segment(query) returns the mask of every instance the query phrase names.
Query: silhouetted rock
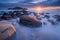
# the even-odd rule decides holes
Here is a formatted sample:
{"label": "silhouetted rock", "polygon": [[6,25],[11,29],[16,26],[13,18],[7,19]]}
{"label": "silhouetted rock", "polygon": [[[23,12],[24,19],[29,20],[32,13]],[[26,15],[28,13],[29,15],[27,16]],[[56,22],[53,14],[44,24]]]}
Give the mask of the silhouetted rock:
{"label": "silhouetted rock", "polygon": [[44,22],[42,23],[45,25],[48,23]]}
{"label": "silhouetted rock", "polygon": [[60,21],[60,15],[54,15],[53,17],[58,21]]}
{"label": "silhouetted rock", "polygon": [[27,11],[23,10],[22,13],[23,11],[23,15],[28,15]]}
{"label": "silhouetted rock", "polygon": [[49,15],[45,15],[46,18],[50,18],[50,16]]}
{"label": "silhouetted rock", "polygon": [[33,18],[33,17],[26,15],[24,15],[20,17],[20,22],[21,24],[33,27],[37,27],[42,25],[42,23],[40,22],[41,21],[36,18]]}
{"label": "silhouetted rock", "polygon": [[2,19],[4,19],[8,20],[8,19],[12,18],[11,15],[7,14],[9,13],[5,14],[5,12],[2,17]]}
{"label": "silhouetted rock", "polygon": [[57,18],[59,18],[60,16],[60,15],[55,15],[52,17]]}
{"label": "silhouetted rock", "polygon": [[16,17],[16,14],[12,13],[8,14],[13,18]]}
{"label": "silhouetted rock", "polygon": [[40,13],[40,15],[44,15],[44,13]]}
{"label": "silhouetted rock", "polygon": [[34,16],[38,17],[37,13],[33,12]]}
{"label": "silhouetted rock", "polygon": [[[14,10],[13,13],[16,13],[17,16],[19,16],[19,15],[21,16],[21,15],[28,15],[28,11],[27,11],[27,8],[22,8],[22,7],[14,7],[14,8],[8,8],[8,10]],[[23,12],[21,13],[21,12]],[[20,14],[18,15],[18,14]],[[22,14],[23,13],[23,14]]]}
{"label": "silhouetted rock", "polygon": [[60,22],[60,17],[56,20]]}
{"label": "silhouetted rock", "polygon": [[45,13],[48,14],[50,13]]}
{"label": "silhouetted rock", "polygon": [[41,18],[36,18],[39,20],[41,20]]}
{"label": "silhouetted rock", "polygon": [[55,23],[53,20],[48,20],[52,25],[56,25],[56,21]]}

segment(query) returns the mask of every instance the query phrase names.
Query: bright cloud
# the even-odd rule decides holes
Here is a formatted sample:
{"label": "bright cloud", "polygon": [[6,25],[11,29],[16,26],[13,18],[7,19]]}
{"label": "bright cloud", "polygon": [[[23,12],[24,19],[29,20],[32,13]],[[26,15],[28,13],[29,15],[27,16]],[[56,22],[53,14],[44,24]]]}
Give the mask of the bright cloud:
{"label": "bright cloud", "polygon": [[39,3],[44,1],[48,1],[46,0],[35,0],[32,2],[30,3]]}

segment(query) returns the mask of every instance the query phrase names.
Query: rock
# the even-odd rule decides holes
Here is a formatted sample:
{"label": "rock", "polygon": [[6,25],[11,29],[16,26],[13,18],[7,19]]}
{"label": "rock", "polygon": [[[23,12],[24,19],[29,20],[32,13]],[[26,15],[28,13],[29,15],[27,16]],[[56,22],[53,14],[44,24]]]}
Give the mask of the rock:
{"label": "rock", "polygon": [[26,15],[24,15],[20,17],[20,23],[24,25],[35,27],[41,26],[43,24],[40,22],[41,21],[36,18],[33,18],[33,17]]}
{"label": "rock", "polygon": [[60,15],[56,15],[52,16],[57,20],[55,21],[59,21],[60,23]]}
{"label": "rock", "polygon": [[3,17],[7,20],[11,19],[13,17],[10,15],[6,15]]}
{"label": "rock", "polygon": [[42,19],[37,17],[38,20],[40,20]]}
{"label": "rock", "polygon": [[44,15],[44,13],[40,13],[40,15]]}
{"label": "rock", "polygon": [[34,16],[39,17],[37,13],[33,12]]}
{"label": "rock", "polygon": [[48,14],[50,13],[45,13]]}
{"label": "rock", "polygon": [[53,20],[48,20],[52,25],[56,25],[56,21],[55,23]]}
{"label": "rock", "polygon": [[54,15],[53,18],[59,18],[60,16],[60,15]]}
{"label": "rock", "polygon": [[8,15],[12,17],[10,18],[15,18],[17,16],[13,13],[12,13]]}
{"label": "rock", "polygon": [[18,13],[16,13],[16,16],[19,17],[23,15],[24,14]]}
{"label": "rock", "polygon": [[45,25],[48,23],[44,22],[42,23]]}
{"label": "rock", "polygon": [[0,18],[7,20],[11,19],[13,17],[11,15],[7,14],[2,14],[4,15]]}
{"label": "rock", "polygon": [[7,21],[0,21],[0,40],[4,40],[11,37],[16,31],[13,25],[8,23]]}
{"label": "rock", "polygon": [[56,20],[60,22],[60,18],[59,18]]}
{"label": "rock", "polygon": [[49,15],[45,15],[46,18],[50,18],[50,16]]}

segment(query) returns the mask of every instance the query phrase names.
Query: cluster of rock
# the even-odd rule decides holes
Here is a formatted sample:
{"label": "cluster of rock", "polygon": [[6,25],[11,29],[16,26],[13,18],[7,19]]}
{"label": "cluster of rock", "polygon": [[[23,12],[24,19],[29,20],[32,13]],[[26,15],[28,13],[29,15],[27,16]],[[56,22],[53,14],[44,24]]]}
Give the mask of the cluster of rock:
{"label": "cluster of rock", "polygon": [[57,23],[60,22],[60,15],[54,14],[51,15],[50,13],[40,13],[39,16],[36,16],[36,14],[33,15],[35,15],[37,19],[41,21],[46,19],[47,22],[41,22],[46,25],[47,23],[48,22],[52,24],[53,25],[59,24]]}
{"label": "cluster of rock", "polygon": [[[3,15],[1,16],[0,17],[1,18],[0,21],[2,19],[6,20],[10,20],[8,19],[19,17],[20,19],[20,23],[24,24],[25,25],[29,25],[33,27],[34,26],[39,26],[40,25],[41,27],[41,23],[42,24],[38,18],[36,18],[29,16],[29,14],[26,8],[17,7],[13,8],[9,8],[8,10],[13,10],[11,11],[6,12],[2,11]],[[38,17],[35,12],[34,15]]]}
{"label": "cluster of rock", "polygon": [[1,16],[0,17],[1,19],[0,20],[3,19],[9,20],[10,19],[15,17],[19,17],[23,15],[28,15],[27,10],[26,8],[14,7],[16,8],[9,8],[6,13],[6,11],[1,11],[1,14],[0,15],[3,15]]}
{"label": "cluster of rock", "polygon": [[[56,24],[56,23],[54,20],[50,19],[51,17],[51,15],[48,15],[51,13],[40,13],[38,16],[37,13],[33,12],[29,12],[29,14],[26,8],[16,7],[14,8],[10,8],[7,10],[11,10],[13,11],[3,12],[3,14],[4,15],[0,16],[0,21],[1,19],[10,20],[8,19],[19,17],[20,19],[19,23],[23,24],[24,25],[29,25],[33,27],[34,26],[39,26],[40,25],[41,27],[42,24],[41,20],[42,22],[42,19],[46,18],[48,22],[50,22],[52,24]],[[56,20],[56,21],[60,21],[60,15],[53,15],[52,18],[55,18]],[[30,14],[34,14],[32,16],[34,15],[34,17],[29,16]],[[46,24],[45,22],[42,23]]]}

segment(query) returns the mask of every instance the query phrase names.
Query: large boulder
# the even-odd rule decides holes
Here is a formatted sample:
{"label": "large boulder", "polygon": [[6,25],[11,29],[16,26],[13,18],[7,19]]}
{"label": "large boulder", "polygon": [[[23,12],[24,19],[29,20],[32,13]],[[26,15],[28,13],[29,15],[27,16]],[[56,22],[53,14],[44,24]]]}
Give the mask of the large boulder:
{"label": "large boulder", "polygon": [[7,21],[0,21],[0,40],[4,40],[8,38],[12,37],[13,33],[14,35],[16,31],[13,25],[8,23]]}
{"label": "large boulder", "polygon": [[37,27],[42,25],[43,24],[39,21],[41,20],[37,20],[39,19],[26,15],[24,15],[20,17],[20,22],[21,24],[33,27]]}

